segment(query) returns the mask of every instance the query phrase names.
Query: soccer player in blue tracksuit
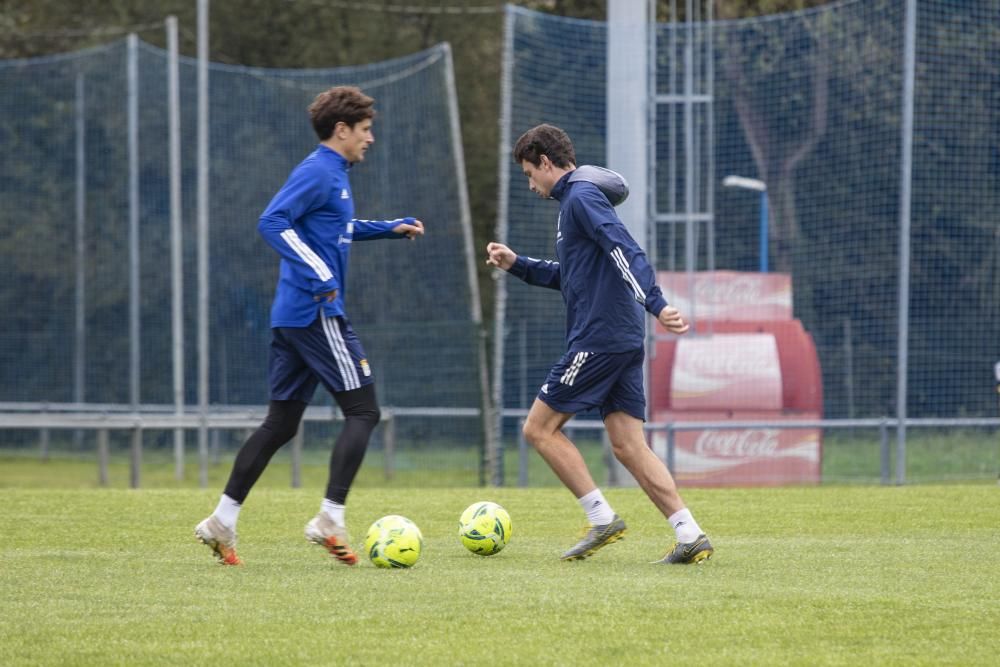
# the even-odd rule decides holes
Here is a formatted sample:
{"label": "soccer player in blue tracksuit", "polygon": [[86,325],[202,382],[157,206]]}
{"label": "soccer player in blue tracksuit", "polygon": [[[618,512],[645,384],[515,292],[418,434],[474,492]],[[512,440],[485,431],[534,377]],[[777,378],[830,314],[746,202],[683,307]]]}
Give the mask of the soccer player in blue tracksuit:
{"label": "soccer player in blue tracksuit", "polygon": [[659,563],[697,563],[711,557],[714,549],[681,499],[669,470],[647,445],[643,428],[645,409],[643,378],[645,310],[654,316],[670,332],[683,335],[689,328],[677,310],[666,303],[645,255],[614,211],[613,204],[620,203],[627,189],[622,178],[613,172],[586,167],[576,170],[574,146],[564,131],[551,125],[539,125],[518,138],[513,151],[514,160],[522,167],[533,193],[559,201],[556,240],[557,262],[521,256],[496,241],[487,245],[488,264],[506,270],[530,284],[560,290],[567,308],[567,352],[551,370],[529,412],[523,434],[575,496],[588,517],[590,528],[581,540],[561,556],[565,560],[580,560],[622,537],[627,527],[598,489],[578,449],[561,430],[574,413],[599,407],[616,458],[624,465],[676,531],[676,542]]}
{"label": "soccer player in blue tracksuit", "polygon": [[327,490],[319,512],[306,526],[306,539],[325,547],[333,557],[349,565],[358,561],[349,544],[344,517],[346,496],[363,459],[370,435],[381,417],[374,390],[372,370],[362,346],[345,313],[344,302],[349,254],[353,241],[387,238],[415,238],[423,234],[423,223],[411,217],[387,221],[356,220],[348,173],[352,165],[362,161],[373,139],[374,100],[355,87],[334,87],[320,94],[309,107],[312,124],[321,142],[294,170],[260,217],[258,229],[264,239],[281,257],[278,283],[271,311],[272,339],[269,356],[270,403],[266,419],[238,452],[229,480],[215,512],[195,527],[196,537],[211,548],[222,564],[241,565],[236,552],[236,524],[241,505],[275,452],[296,434],[304,411],[319,382],[330,391],[346,418],[331,455]]}

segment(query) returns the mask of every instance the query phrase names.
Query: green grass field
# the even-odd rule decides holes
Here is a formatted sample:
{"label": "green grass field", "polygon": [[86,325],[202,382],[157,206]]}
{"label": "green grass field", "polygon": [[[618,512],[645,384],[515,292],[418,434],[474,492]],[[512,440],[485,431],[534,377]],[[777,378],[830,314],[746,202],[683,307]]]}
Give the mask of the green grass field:
{"label": "green grass field", "polygon": [[[670,545],[669,529],[639,490],[611,488],[606,495],[630,524],[628,537],[582,562],[560,563],[557,555],[575,540],[583,514],[563,489],[400,489],[361,486],[351,493],[347,521],[357,543],[371,521],[387,513],[401,513],[418,522],[425,536],[424,554],[413,570],[379,570],[366,561],[348,569],[303,540],[302,527],[319,506],[317,489],[255,488],[240,519],[240,552],[247,566],[223,569],[192,536],[193,525],[215,506],[217,489],[0,489],[0,599],[0,664],[121,665],[170,664],[260,665],[313,664],[493,665],[830,664],[998,664],[1000,635],[1000,487],[983,485],[686,490],[686,498],[717,547],[716,558],[700,567],[650,565]],[[458,513],[470,503],[483,498],[501,502],[513,516],[513,539],[502,553],[486,559],[464,551],[456,535]]]}

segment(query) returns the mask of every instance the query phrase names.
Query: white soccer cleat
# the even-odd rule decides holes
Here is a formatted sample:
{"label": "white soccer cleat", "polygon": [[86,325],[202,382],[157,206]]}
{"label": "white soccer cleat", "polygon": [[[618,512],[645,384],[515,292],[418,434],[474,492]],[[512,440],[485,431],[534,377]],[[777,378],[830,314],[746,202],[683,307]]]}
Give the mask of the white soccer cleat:
{"label": "white soccer cleat", "polygon": [[224,565],[238,566],[243,564],[235,550],[237,538],[236,530],[226,527],[213,514],[197,525],[194,532],[197,539],[212,549],[219,562]]}
{"label": "white soccer cleat", "polygon": [[346,528],[337,524],[324,512],[320,512],[313,519],[309,521],[305,528],[305,535],[307,540],[323,547],[336,559],[348,565],[353,565],[357,563],[357,557],[349,545],[349,539]]}

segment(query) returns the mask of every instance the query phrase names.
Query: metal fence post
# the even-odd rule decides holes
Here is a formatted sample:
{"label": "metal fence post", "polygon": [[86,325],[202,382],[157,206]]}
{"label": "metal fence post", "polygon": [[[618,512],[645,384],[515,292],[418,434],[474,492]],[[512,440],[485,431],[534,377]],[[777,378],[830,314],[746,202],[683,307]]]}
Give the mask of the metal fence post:
{"label": "metal fence post", "polygon": [[384,411],[383,416],[384,423],[383,438],[384,476],[387,481],[392,480],[394,476],[394,460],[396,444],[396,426],[395,419],[391,411]]}
{"label": "metal fence post", "polygon": [[108,471],[109,463],[109,433],[107,429],[99,429],[97,433],[98,476],[98,481],[100,486],[107,486],[109,481],[109,475]]}
{"label": "metal fence post", "polygon": [[[76,76],[76,120],[75,124],[76,136],[75,148],[76,159],[75,200],[75,253],[76,261],[74,285],[75,289],[73,375],[73,402],[83,404],[85,391],[86,321],[86,235],[86,130],[85,83],[83,74],[79,71]],[[83,441],[83,430],[77,429],[73,435],[73,444],[77,447],[81,446]]]}
{"label": "metal fence post", "polygon": [[141,483],[142,444],[142,426],[136,426],[132,431],[132,438],[130,462],[130,484],[131,488],[139,488]]}
{"label": "metal fence post", "polygon": [[896,480],[897,485],[905,484],[906,458],[907,400],[908,386],[907,382],[909,347],[909,311],[910,289],[912,169],[916,57],[917,11],[917,0],[907,0],[904,29],[902,110],[901,115],[901,137],[899,229],[899,265],[897,363],[897,435]]}
{"label": "metal fence post", "polygon": [[[179,418],[183,416],[185,404],[184,329],[183,240],[182,207],[180,106],[178,24],[176,16],[167,16],[166,29],[168,54],[167,65],[169,188],[171,308],[171,344],[173,401],[175,415]],[[173,432],[174,446],[175,480],[183,480],[185,473],[185,430],[177,426]]]}
{"label": "metal fence post", "polygon": [[[133,434],[132,449],[133,459],[139,455],[138,451],[141,446],[141,435],[139,417],[141,397],[141,277],[140,226],[139,109],[139,66],[138,37],[134,32],[127,36],[127,87],[126,94],[128,193],[128,237],[127,241],[128,265],[129,396],[131,411],[136,415],[136,430]],[[137,488],[139,484],[137,462],[133,460],[132,487]]]}
{"label": "metal fence post", "polygon": [[883,418],[879,427],[880,439],[881,478],[882,485],[888,485],[890,481],[890,442],[887,418]]}
{"label": "metal fence post", "polygon": [[304,439],[305,422],[300,422],[299,428],[292,440],[291,457],[291,488],[301,488],[301,476],[302,454]]}
{"label": "metal fence post", "polygon": [[528,487],[528,447],[524,432],[525,419],[520,419],[518,426],[518,487]]}
{"label": "metal fence post", "polygon": [[669,471],[673,476],[675,469],[675,431],[672,423],[668,423],[666,429],[667,433],[666,458],[666,464]]}
{"label": "metal fence post", "polygon": [[199,482],[202,488],[207,487],[208,469],[208,417],[210,398],[210,347],[209,324],[210,281],[209,266],[210,241],[209,232],[209,72],[208,66],[209,50],[209,0],[197,0],[197,30],[196,163],[197,188],[196,192],[197,304],[196,311],[197,345],[197,388],[199,421],[198,432]]}
{"label": "metal fence post", "polygon": [[610,487],[617,486],[619,481],[618,476],[618,470],[615,464],[616,460],[613,452],[609,434],[605,428],[601,434],[602,450],[602,454],[607,472],[607,485]]}
{"label": "metal fence post", "polygon": [[209,443],[210,461],[212,465],[218,465],[221,460],[221,443],[220,441],[221,433],[220,429],[210,429],[209,434]]}

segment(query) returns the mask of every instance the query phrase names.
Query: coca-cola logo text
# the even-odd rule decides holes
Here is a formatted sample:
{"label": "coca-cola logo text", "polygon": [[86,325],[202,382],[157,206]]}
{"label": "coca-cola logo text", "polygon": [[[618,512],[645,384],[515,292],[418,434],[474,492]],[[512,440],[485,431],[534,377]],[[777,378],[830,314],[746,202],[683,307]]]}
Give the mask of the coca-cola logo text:
{"label": "coca-cola logo text", "polygon": [[714,430],[706,430],[701,432],[695,442],[694,449],[697,454],[710,457],[748,458],[766,458],[773,457],[779,446],[779,432],[774,429],[747,429],[722,431]]}
{"label": "coca-cola logo text", "polygon": [[711,350],[697,351],[678,357],[676,363],[679,369],[699,377],[743,378],[750,377],[777,377],[781,373],[775,353],[755,351],[725,350],[717,347]]}
{"label": "coca-cola logo text", "polygon": [[741,277],[729,280],[697,280],[695,287],[695,297],[699,303],[744,305],[757,304],[765,301],[761,281],[757,280],[752,280],[746,277]]}

